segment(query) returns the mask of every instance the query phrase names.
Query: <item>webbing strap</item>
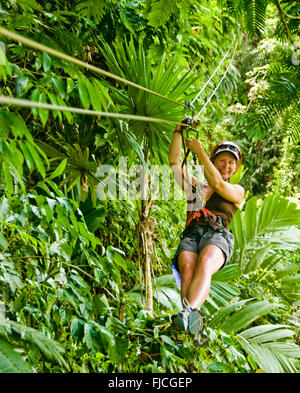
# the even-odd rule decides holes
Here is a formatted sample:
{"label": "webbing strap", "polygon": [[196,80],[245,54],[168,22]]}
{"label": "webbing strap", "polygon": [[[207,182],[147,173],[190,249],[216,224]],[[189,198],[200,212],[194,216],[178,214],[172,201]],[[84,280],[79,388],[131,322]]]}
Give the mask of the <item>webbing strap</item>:
{"label": "webbing strap", "polygon": [[205,208],[200,209],[202,210],[190,211],[186,224],[185,228],[187,228],[194,219],[198,222],[201,217],[204,222],[205,222],[211,225],[214,230],[221,226],[217,221],[218,217],[209,210]]}

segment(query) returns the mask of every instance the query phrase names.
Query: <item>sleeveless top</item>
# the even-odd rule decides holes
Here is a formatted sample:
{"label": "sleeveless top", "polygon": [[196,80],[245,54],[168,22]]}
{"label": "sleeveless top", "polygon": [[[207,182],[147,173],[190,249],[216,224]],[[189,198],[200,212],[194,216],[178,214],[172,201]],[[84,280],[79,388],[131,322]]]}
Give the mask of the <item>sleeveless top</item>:
{"label": "sleeveless top", "polygon": [[[191,213],[197,211],[204,211],[204,216],[201,214],[196,220],[194,219],[189,223],[192,225],[204,225],[208,223],[205,212],[210,212],[214,215],[220,217],[222,223],[225,228],[228,228],[229,224],[231,221],[237,209],[236,205],[232,202],[227,200],[221,196],[216,192],[214,192],[206,203],[205,208],[201,210],[201,206],[197,206],[196,198],[193,200],[188,200],[188,204],[191,203],[190,207],[190,211],[187,211],[187,219]],[[192,190],[195,190],[194,185]]]}
{"label": "sleeveless top", "polygon": [[221,196],[216,192],[214,192],[207,202],[205,207],[209,210],[214,214],[221,217],[224,227],[227,228],[233,217],[237,209],[237,206],[232,202],[227,200]]}

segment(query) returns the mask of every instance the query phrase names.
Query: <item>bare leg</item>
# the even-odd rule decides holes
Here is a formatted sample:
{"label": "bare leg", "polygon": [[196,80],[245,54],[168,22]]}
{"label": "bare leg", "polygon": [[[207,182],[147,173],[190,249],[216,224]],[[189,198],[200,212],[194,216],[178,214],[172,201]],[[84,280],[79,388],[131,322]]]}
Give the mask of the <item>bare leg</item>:
{"label": "bare leg", "polygon": [[198,258],[194,268],[192,279],[189,284],[185,293],[188,300],[192,308],[200,308],[208,296],[210,290],[211,278],[214,273],[218,271],[225,261],[225,257],[222,250],[218,247],[214,245],[206,245],[201,251]]}
{"label": "bare leg", "polygon": [[187,298],[188,289],[190,285],[193,278],[194,270],[196,263],[198,259],[198,254],[190,251],[183,251],[179,254],[178,258],[178,262],[179,270],[181,278],[181,299]]}

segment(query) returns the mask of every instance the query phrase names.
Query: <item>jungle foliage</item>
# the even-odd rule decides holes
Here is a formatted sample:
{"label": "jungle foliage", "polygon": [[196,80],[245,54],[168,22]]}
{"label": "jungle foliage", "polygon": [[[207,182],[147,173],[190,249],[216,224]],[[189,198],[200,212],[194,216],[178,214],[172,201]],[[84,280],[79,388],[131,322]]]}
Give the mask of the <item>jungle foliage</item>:
{"label": "jungle foliage", "polygon": [[[0,26],[113,73],[181,103],[196,97],[229,49],[229,56],[195,102],[196,112],[203,108],[228,66],[227,74],[200,117],[199,137],[207,151],[221,140],[235,139],[244,152],[243,166],[234,179],[242,184],[247,192],[244,204],[237,212],[230,226],[235,238],[234,254],[229,264],[213,276],[210,296],[203,307],[208,323],[207,333],[210,339],[208,347],[196,348],[190,338],[173,330],[170,316],[182,306],[170,266],[185,219],[183,196],[169,200],[160,195],[157,200],[145,186],[145,198],[123,197],[124,185],[120,158],[126,157],[128,167],[141,165],[146,175],[152,165],[167,165],[168,145],[174,128],[171,124],[119,119],[37,108],[20,108],[2,104],[0,108],[0,284],[0,372],[75,372],[187,372],[212,373],[299,372],[300,232],[299,186],[300,84],[300,4],[292,0],[184,0],[73,0],[69,1],[25,0],[1,0],[0,5]],[[59,58],[1,37],[0,56],[0,95],[63,106],[122,113],[179,121],[184,117],[183,108],[175,103],[79,67]],[[104,199],[106,174],[98,170],[103,165],[118,170],[114,185],[119,197]]]}

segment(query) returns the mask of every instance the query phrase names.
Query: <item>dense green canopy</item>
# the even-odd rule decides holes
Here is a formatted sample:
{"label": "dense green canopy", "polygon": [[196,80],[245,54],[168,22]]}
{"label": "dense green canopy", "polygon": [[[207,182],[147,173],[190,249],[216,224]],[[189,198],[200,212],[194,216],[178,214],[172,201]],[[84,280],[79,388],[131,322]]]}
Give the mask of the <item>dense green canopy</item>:
{"label": "dense green canopy", "polygon": [[[300,3],[292,0],[71,0],[67,2],[60,0],[2,0],[0,6],[0,27],[83,62],[79,64],[0,33],[0,278],[0,372],[187,372],[212,373],[299,372],[300,231],[299,186],[300,150]],[[192,114],[200,116],[199,137],[207,152],[220,140],[234,140],[243,150],[243,164],[232,180],[243,185],[247,195],[230,226],[235,238],[234,256],[226,267],[214,275],[210,295],[203,307],[208,323],[209,345],[203,349],[195,348],[190,338],[175,331],[170,322],[171,315],[180,308],[180,299],[170,266],[185,219],[185,201],[181,191],[174,186],[167,158],[169,144],[175,123]],[[5,96],[57,107],[22,106],[9,104]],[[88,111],[130,115],[126,119],[96,114]],[[56,107],[84,108],[85,114],[61,110]],[[103,70],[89,69],[86,63]],[[186,102],[193,102],[194,111]]]}

